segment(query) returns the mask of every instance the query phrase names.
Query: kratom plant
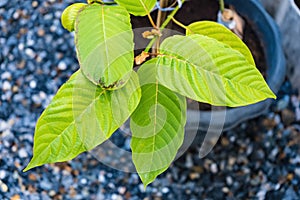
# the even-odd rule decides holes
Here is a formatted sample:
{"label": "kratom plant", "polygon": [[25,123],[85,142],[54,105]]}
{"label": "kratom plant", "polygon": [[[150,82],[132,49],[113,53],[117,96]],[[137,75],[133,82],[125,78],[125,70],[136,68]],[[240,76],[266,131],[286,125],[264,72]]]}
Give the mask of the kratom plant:
{"label": "kratom plant", "polygon": [[[145,186],[154,181],[157,176],[166,170],[174,159],[178,150],[183,143],[187,109],[186,98],[219,106],[237,107],[255,103],[268,98],[276,98],[255,66],[255,62],[247,46],[234,34],[222,25],[209,21],[200,21],[185,26],[173,17],[185,1],[178,1],[169,7],[168,1],[162,0],[158,3],[154,0],[115,0],[115,3],[98,0],[89,0],[88,4],[76,3],[66,8],[62,15],[62,24],[68,31],[75,31],[75,44],[80,67],[58,91],[50,104],[41,115],[37,123],[34,138],[33,158],[24,171],[48,163],[60,162],[70,160],[81,153],[92,149],[110,138],[113,133],[130,117],[130,126],[132,134],[131,143],[132,158],[138,173]],[[153,26],[143,33],[144,37],[149,39],[149,44],[142,53],[134,58],[134,51],[133,32],[129,14],[137,16],[147,16]],[[171,20],[185,29],[187,34],[171,36],[162,41],[162,31]],[[156,24],[152,18],[150,13],[155,7],[159,7]],[[165,18],[166,10],[172,10]]]}

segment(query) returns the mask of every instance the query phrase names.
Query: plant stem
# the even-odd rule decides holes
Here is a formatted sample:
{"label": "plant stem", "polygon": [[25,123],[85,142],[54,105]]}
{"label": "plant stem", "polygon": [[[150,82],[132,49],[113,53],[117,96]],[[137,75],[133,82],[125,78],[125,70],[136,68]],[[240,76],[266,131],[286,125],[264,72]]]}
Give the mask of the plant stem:
{"label": "plant stem", "polygon": [[223,13],[224,9],[224,0],[219,0],[220,11]]}
{"label": "plant stem", "polygon": [[[172,19],[176,13],[177,13],[180,8],[178,5],[168,16],[166,20],[164,22],[159,29],[160,29],[161,32],[168,24]],[[149,51],[153,45],[157,38],[153,38],[149,43],[145,49],[144,51],[146,52],[150,52]],[[186,0],[182,0],[182,5],[185,1]]]}
{"label": "plant stem", "polygon": [[[161,25],[162,21],[164,21],[166,17],[166,12],[163,12],[163,11],[159,9],[158,12],[157,16],[156,27],[159,29]],[[152,49],[152,53],[154,53],[154,54],[158,53],[158,50],[160,45],[160,41],[161,37],[159,36],[158,36],[155,44]],[[160,0],[160,8],[164,8],[168,6],[168,0]]]}
{"label": "plant stem", "polygon": [[[160,30],[161,29],[164,29],[172,19],[176,13],[177,13],[180,8],[178,5],[171,13],[172,14],[169,14],[167,18],[161,26]],[[185,1],[186,0],[182,0],[182,5]]]}
{"label": "plant stem", "polygon": [[177,21],[173,16],[172,21],[175,23],[179,26],[186,30],[189,28],[183,24],[182,23],[178,21]]}
{"label": "plant stem", "polygon": [[158,29],[158,28],[155,24],[149,12],[147,15],[150,22],[153,27],[153,28]]}

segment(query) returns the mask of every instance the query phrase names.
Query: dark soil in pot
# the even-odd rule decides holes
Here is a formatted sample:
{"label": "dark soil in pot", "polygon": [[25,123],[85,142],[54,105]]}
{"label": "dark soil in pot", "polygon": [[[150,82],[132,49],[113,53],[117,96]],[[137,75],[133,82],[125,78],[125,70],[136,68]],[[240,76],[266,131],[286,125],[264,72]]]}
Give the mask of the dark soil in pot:
{"label": "dark soil in pot", "polygon": [[300,9],[300,0],[295,0],[295,2],[298,8]]}
{"label": "dark soil in pot", "polygon": [[[186,2],[185,2],[183,6],[178,12],[175,16],[175,18],[184,24],[187,25],[197,21],[204,20],[217,21],[217,14],[219,10],[219,5],[217,1],[205,0],[191,0]],[[254,58],[257,67],[264,77],[266,77],[267,66],[266,61],[264,50],[262,43],[258,35],[255,31],[255,25],[248,19],[242,16],[245,21],[245,26],[243,40],[250,50]],[[151,26],[147,17],[132,17],[133,28],[150,27]],[[189,100],[188,108],[196,110],[212,110],[211,105],[203,103],[199,103],[191,100]],[[169,24],[171,29],[179,32],[184,34],[185,30],[175,24]],[[138,43],[144,42],[146,45],[149,40],[142,39],[139,35],[135,34],[135,42]],[[156,11],[151,14],[155,21],[157,12]],[[141,53],[142,49],[136,50],[135,54],[137,55]],[[214,105],[214,109],[222,109],[222,107],[215,107]],[[300,0],[295,0],[296,2]]]}

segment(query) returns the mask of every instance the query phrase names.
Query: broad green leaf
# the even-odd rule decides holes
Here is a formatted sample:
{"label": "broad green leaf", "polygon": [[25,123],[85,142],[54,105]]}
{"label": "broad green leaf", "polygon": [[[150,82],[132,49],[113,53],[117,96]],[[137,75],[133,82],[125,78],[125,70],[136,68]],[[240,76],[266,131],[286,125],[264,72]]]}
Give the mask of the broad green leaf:
{"label": "broad green leaf", "polygon": [[132,69],[134,60],[133,47],[134,49],[133,37],[133,33],[131,29],[130,18],[129,14],[126,9],[120,6],[108,6],[95,3],[87,6],[84,10],[80,11],[75,24],[75,41],[79,63],[82,70],[86,77],[95,84],[99,84],[104,88],[109,87],[113,87],[117,84],[124,83],[128,80],[126,74],[130,73]]}
{"label": "broad green leaf", "polygon": [[61,22],[64,28],[71,32],[74,31],[74,27],[76,18],[80,9],[82,9],[88,4],[80,3],[76,3],[67,7],[63,12],[61,18]]}
{"label": "broad green leaf", "polygon": [[156,2],[156,0],[115,0],[119,5],[125,7],[128,11],[130,13],[136,16],[144,16],[150,13],[155,6]]}
{"label": "broad green leaf", "polygon": [[137,106],[139,102],[141,93],[137,74],[134,72],[131,73],[131,77],[124,87],[118,90],[110,91],[104,90],[100,87],[93,84],[83,75],[81,71],[78,71],[60,88],[50,104],[43,113],[37,122],[34,139],[33,157],[24,172],[34,167],[49,163],[60,162],[69,160],[75,157],[79,154],[83,152],[91,149],[108,139],[117,128],[124,123]]}
{"label": "broad green leaf", "polygon": [[272,91],[270,90],[263,77],[254,65],[250,64],[243,55],[229,46],[212,38],[196,34],[188,36],[174,36],[167,39],[162,43],[159,56],[153,61],[157,67],[157,77],[160,83],[171,90],[197,101],[208,103],[218,106],[228,106],[233,107],[242,106],[258,102],[267,98],[276,98]]}
{"label": "broad green leaf", "polygon": [[144,64],[139,70],[138,73],[141,80],[142,87],[142,97],[139,105],[131,117],[130,125],[132,133],[131,147],[132,151],[132,158],[137,171],[145,187],[150,183],[154,181],[157,176],[166,170],[174,159],[179,148],[182,144],[184,136],[184,128],[186,121],[186,102],[184,97],[176,94],[165,87],[157,83],[153,78],[155,78],[155,68],[151,65]]}
{"label": "broad green leaf", "polygon": [[250,64],[255,66],[255,63],[251,53],[247,46],[245,45],[241,39],[227,28],[224,26],[215,22],[209,21],[199,21],[201,22],[196,22],[189,25],[187,30],[186,33],[188,35],[195,34],[199,34],[213,38],[228,45],[229,46],[233,49],[238,51],[245,56],[245,57]]}

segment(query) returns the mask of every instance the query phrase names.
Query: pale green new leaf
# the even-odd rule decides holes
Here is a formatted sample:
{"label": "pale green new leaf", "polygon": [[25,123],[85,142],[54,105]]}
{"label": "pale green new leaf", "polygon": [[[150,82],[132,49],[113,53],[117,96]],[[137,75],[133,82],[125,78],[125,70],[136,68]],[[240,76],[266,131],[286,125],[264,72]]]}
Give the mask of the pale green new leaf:
{"label": "pale green new leaf", "polygon": [[249,49],[248,48],[239,37],[227,28],[224,26],[218,23],[210,21],[198,21],[200,22],[195,22],[191,24],[187,27],[186,34],[188,35],[195,34],[199,34],[213,38],[228,45],[233,49],[238,51],[242,54],[243,54],[250,64],[255,66],[255,63],[251,53]]}
{"label": "pale green new leaf", "polygon": [[142,97],[139,105],[132,116],[130,125],[132,133],[131,150],[132,148],[132,158],[137,171],[145,187],[150,183],[154,181],[157,176],[166,170],[174,159],[179,148],[182,144],[184,136],[184,128],[186,121],[186,102],[184,97],[176,94],[165,87],[159,84],[153,79],[156,69],[146,63],[139,69],[138,73],[141,80],[142,88]]}
{"label": "pale green new leaf", "polygon": [[[81,71],[78,71],[60,88],[50,104],[43,113],[37,122],[34,139],[33,157],[25,170],[26,171],[34,167],[49,163],[60,162],[69,160],[75,157],[79,154],[83,152],[91,149],[108,139],[117,128],[125,122],[138,105],[141,93],[137,74],[134,72],[131,73],[131,77],[124,87],[118,90],[110,91],[104,90],[100,87],[93,84],[83,75]],[[122,113],[122,115],[117,114]]]}
{"label": "pale green new leaf", "polygon": [[167,39],[162,43],[159,56],[153,61],[157,67],[157,76],[160,83],[173,91],[197,101],[208,103],[218,106],[228,106],[233,107],[242,106],[258,102],[267,98],[276,98],[266,83],[263,77],[254,65],[250,64],[243,55],[229,46],[212,38],[197,34],[187,36],[174,36]]}
{"label": "pale green new leaf", "polygon": [[111,6],[96,4],[87,5],[85,9],[79,12],[75,25],[75,41],[79,63],[82,70],[86,77],[95,84],[98,84],[104,87],[112,87],[117,84],[124,84],[128,79],[124,78],[126,74],[130,73],[132,69],[134,60],[133,47],[134,49],[133,37],[133,33],[131,29],[130,16],[126,9],[120,6]]}
{"label": "pale green new leaf", "polygon": [[115,0],[119,5],[125,7],[128,11],[130,13],[136,16],[144,16],[150,13],[155,6],[156,2],[156,0]]}
{"label": "pale green new leaf", "polygon": [[78,14],[79,10],[84,9],[84,7],[88,4],[80,3],[74,3],[66,8],[63,12],[61,16],[61,20],[62,26],[66,29],[71,32],[74,31],[75,21]]}

